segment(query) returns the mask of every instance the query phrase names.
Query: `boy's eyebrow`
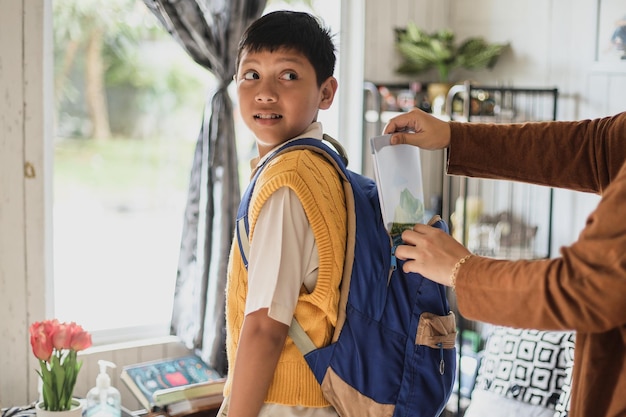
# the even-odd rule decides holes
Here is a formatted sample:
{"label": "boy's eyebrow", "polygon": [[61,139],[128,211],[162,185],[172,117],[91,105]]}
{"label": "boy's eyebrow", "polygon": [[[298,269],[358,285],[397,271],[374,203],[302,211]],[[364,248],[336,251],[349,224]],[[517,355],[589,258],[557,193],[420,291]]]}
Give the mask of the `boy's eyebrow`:
{"label": "boy's eyebrow", "polygon": [[[294,56],[296,57],[282,57],[277,60],[278,62],[283,63],[290,63],[301,64],[307,61],[306,60],[306,59],[302,57]],[[242,62],[256,64],[260,63],[260,60],[255,58],[247,58],[247,57],[242,60]]]}

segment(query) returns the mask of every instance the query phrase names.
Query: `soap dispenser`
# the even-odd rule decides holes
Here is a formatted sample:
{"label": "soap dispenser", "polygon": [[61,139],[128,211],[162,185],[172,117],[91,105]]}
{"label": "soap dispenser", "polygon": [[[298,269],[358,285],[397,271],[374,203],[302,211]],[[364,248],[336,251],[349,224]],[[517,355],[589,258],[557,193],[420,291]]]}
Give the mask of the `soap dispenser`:
{"label": "soap dispenser", "polygon": [[115,364],[111,362],[103,360],[98,360],[100,371],[96,379],[96,385],[87,393],[83,415],[85,417],[121,417],[121,397],[120,393],[115,387],[111,386],[111,379],[107,372],[107,367],[116,368]]}

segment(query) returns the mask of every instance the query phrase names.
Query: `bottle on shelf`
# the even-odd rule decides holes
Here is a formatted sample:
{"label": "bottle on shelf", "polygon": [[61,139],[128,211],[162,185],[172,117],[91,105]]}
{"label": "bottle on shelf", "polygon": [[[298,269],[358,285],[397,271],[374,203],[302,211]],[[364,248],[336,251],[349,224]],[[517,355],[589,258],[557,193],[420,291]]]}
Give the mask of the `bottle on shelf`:
{"label": "bottle on shelf", "polygon": [[111,379],[107,371],[107,367],[116,368],[115,364],[111,362],[99,359],[98,364],[100,368],[100,372],[96,379],[96,386],[91,389],[86,395],[83,417],[121,417],[121,396],[119,391],[115,387],[111,386]]}

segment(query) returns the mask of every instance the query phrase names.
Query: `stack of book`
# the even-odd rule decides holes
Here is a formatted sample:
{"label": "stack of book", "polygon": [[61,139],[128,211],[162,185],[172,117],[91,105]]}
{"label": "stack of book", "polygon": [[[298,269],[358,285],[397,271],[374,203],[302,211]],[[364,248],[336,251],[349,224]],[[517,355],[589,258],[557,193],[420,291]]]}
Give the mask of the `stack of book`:
{"label": "stack of book", "polygon": [[142,363],[124,367],[120,377],[146,410],[153,412],[158,411],[166,412],[169,416],[181,416],[204,410],[218,408],[223,400],[223,391],[225,380],[219,373],[204,362],[196,355],[182,357]]}

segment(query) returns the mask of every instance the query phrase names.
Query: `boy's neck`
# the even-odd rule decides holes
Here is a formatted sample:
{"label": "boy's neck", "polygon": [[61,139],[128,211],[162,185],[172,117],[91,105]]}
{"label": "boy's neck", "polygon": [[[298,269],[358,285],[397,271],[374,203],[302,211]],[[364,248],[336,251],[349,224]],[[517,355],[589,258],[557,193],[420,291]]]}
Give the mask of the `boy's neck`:
{"label": "boy's neck", "polygon": [[316,121],[310,124],[308,128],[298,135],[293,138],[286,140],[267,152],[262,157],[258,156],[254,157],[250,162],[251,168],[253,170],[276,149],[282,146],[286,143],[298,139],[303,138],[307,138],[322,139],[323,135],[323,130],[321,122]]}

